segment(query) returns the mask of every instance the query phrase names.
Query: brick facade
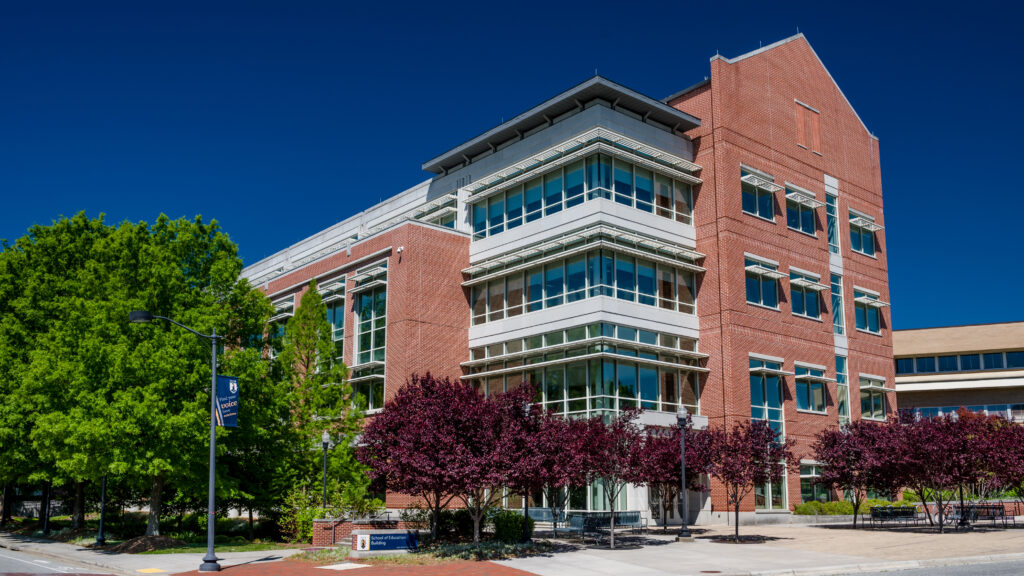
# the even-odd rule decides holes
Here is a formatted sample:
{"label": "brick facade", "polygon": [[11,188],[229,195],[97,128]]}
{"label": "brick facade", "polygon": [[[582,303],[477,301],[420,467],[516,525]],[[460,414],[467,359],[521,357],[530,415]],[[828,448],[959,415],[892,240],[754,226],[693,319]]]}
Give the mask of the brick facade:
{"label": "brick facade", "polygon": [[[876,290],[884,302],[889,300],[884,232],[876,233],[876,259],[851,251],[846,216],[850,207],[872,215],[884,226],[877,140],[865,128],[805,39],[801,36],[738,59],[712,58],[710,79],[668,103],[702,119],[702,126],[691,131],[703,182],[695,202],[698,248],[707,255],[698,304],[701,326],[701,349],[710,353],[709,374],[701,397],[701,408],[715,426],[750,419],[748,354],[754,353],[786,358],[782,369],[792,373],[795,360],[830,367],[826,377],[835,378],[836,352],[829,292],[821,293],[821,321],[793,315],[787,281],[780,281],[778,311],[746,303],[744,261],[746,252],[777,261],[783,273],[791,266],[819,274],[828,285],[830,261],[824,206],[815,210],[816,238],[787,226],[785,189],[774,194],[774,223],[743,212],[741,205],[741,164],[766,172],[779,184],[790,183],[816,193],[817,200],[825,200],[825,175],[838,179],[838,219],[843,271],[843,289],[852,418],[859,418],[858,373],[878,374],[893,382],[892,344],[888,311],[881,312],[881,336],[854,329],[853,285]],[[785,377],[785,436],[795,441],[797,455],[806,458],[815,433],[837,423],[836,384],[828,385],[827,415],[797,412],[794,378]],[[807,147],[801,146],[798,100],[820,112],[820,135]],[[787,482],[789,508],[800,502],[799,471],[790,469]],[[723,488],[712,485],[712,509],[727,509]],[[895,393],[887,393],[888,412],[896,410]],[[752,496],[740,509],[754,511]]]}
{"label": "brick facade", "polygon": [[[878,292],[881,301],[889,301],[884,230],[875,234],[877,246],[874,258],[850,250],[848,210],[853,209],[872,215],[884,226],[878,142],[867,130],[803,36],[799,35],[731,61],[718,56],[711,60],[709,79],[667,101],[668,105],[701,120],[678,141],[693,145],[693,161],[700,166],[701,184],[694,188],[694,226],[697,250],[706,255],[696,286],[700,351],[708,354],[699,408],[713,426],[730,425],[751,418],[749,353],[785,358],[782,369],[792,374],[795,361],[827,366],[826,377],[835,380],[836,353],[847,355],[851,418],[860,418],[858,373],[882,376],[891,388],[894,374],[889,312],[882,308],[880,335],[854,329],[854,285]],[[312,277],[322,284],[382,258],[388,262],[385,398],[391,397],[412,373],[430,370],[436,375],[458,378],[469,355],[470,309],[461,271],[470,264],[469,214],[460,199],[455,231],[408,220],[266,282],[263,289],[276,299],[291,293],[300,296]],[[779,310],[750,305],[745,299],[745,253],[777,261],[783,274],[793,267],[816,273],[827,286],[830,272],[842,268],[845,340],[834,336],[830,293],[820,293],[820,321],[792,314],[788,278],[778,281]],[[774,193],[774,222],[742,212],[740,166],[747,166],[771,174],[777,184],[789,183],[812,192],[823,202],[827,178],[838,181],[838,232],[841,248],[839,259],[829,253],[825,207],[815,209],[815,236],[787,227],[785,189]],[[795,441],[798,456],[806,458],[815,433],[838,422],[836,382],[827,384],[826,414],[797,412],[795,378],[785,376],[784,434]],[[355,301],[348,300],[344,359],[352,365],[355,336]],[[787,509],[800,503],[799,469],[787,471]],[[727,509],[724,491],[712,482],[711,505],[714,512]],[[410,496],[388,493],[388,508],[405,508],[415,501]],[[448,193],[447,167],[432,181]],[[895,393],[887,393],[887,413],[896,411]],[[742,511],[754,512],[753,497],[742,503]],[[465,154],[465,167],[474,165]]]}

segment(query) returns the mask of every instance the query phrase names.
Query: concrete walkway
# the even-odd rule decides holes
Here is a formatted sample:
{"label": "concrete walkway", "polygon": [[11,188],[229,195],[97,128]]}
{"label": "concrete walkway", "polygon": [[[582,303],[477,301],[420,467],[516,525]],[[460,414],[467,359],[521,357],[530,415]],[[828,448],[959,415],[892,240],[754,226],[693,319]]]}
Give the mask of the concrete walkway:
{"label": "concrete walkway", "polygon": [[[679,576],[715,573],[726,575],[825,575],[980,563],[1024,558],[1024,529],[1014,529],[945,534],[922,532],[794,526],[741,526],[740,535],[762,535],[770,540],[761,544],[732,544],[699,538],[692,542],[675,542],[672,536],[657,535],[617,538],[617,550],[609,550],[606,544],[539,557],[500,561],[499,564],[545,576],[569,576],[625,574],[640,576]],[[704,529],[699,536],[731,535],[731,528],[723,526]]]}
{"label": "concrete walkway", "polygon": [[[140,574],[175,574],[197,569],[204,554],[199,553],[171,554],[119,554],[95,550],[70,544],[0,533],[0,548],[26,552],[38,556],[96,568],[114,574],[138,576]],[[298,549],[283,549],[279,550],[248,552],[218,552],[217,556],[222,559],[220,563],[222,567],[258,563],[272,562],[302,551]]]}

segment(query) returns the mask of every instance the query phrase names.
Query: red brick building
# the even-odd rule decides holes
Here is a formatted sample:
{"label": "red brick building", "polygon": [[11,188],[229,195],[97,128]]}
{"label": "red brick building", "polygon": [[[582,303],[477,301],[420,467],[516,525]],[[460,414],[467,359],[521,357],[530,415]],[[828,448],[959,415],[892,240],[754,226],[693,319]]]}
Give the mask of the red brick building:
{"label": "red brick building", "polygon": [[[284,319],[313,277],[329,304],[340,356],[352,369],[352,382],[366,398],[371,414],[415,371],[468,379],[490,394],[527,380],[542,388],[544,406],[566,414],[606,415],[631,406],[644,407],[646,425],[671,425],[680,406],[707,416],[714,427],[759,417],[796,442],[803,463],[744,502],[744,521],[771,521],[806,499],[827,497],[808,483],[817,470],[806,449],[816,431],[859,417],[882,419],[895,409],[894,380],[878,144],[801,34],[734,59],[712,57],[709,79],[661,101],[596,76],[424,164],[431,179],[247,268],[244,273],[272,297]],[[715,485],[710,495],[690,495],[698,522],[725,521],[725,497]],[[600,509],[608,506],[596,485],[572,493],[571,508]],[[619,506],[658,513],[644,488],[629,488]],[[388,507],[403,507],[408,500],[389,494]]]}

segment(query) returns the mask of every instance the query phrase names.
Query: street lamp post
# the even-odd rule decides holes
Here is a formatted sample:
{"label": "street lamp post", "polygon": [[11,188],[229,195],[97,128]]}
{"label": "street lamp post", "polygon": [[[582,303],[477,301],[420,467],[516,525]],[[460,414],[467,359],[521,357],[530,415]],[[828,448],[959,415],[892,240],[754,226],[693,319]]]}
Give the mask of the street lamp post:
{"label": "street lamp post", "polygon": [[[521,538],[521,542],[527,542],[529,539],[529,533],[527,528],[529,520],[529,490],[524,490],[523,499],[523,520]],[[531,406],[529,402],[524,402],[523,407],[525,419],[528,421],[531,414]],[[552,521],[557,522],[557,518]]]}
{"label": "street lamp post", "polygon": [[680,430],[681,472],[681,483],[679,496],[681,513],[681,526],[677,536],[677,540],[683,540],[687,541],[692,540],[692,535],[688,528],[688,501],[686,487],[685,437],[685,425],[688,414],[686,406],[681,404],[677,414],[677,419]]}
{"label": "street lamp post", "polygon": [[214,538],[215,528],[215,471],[216,459],[216,396],[217,374],[217,345],[219,337],[214,327],[210,335],[201,333],[170,318],[154,315],[147,311],[140,310],[129,312],[129,323],[149,323],[156,319],[165,320],[203,338],[211,339],[211,363],[212,375],[210,395],[210,417],[208,507],[207,538],[207,551],[199,568],[199,572],[212,572],[221,570],[215,554]]}
{"label": "street lamp post", "polygon": [[101,502],[100,513],[96,543],[97,546],[102,546],[106,544],[104,533],[105,505],[107,474],[103,476],[101,487]]}
{"label": "street lamp post", "polygon": [[325,430],[322,434],[323,460],[323,494],[322,505],[325,511],[327,507],[327,488],[326,484],[327,478],[327,452],[329,447],[330,439],[329,433]]}

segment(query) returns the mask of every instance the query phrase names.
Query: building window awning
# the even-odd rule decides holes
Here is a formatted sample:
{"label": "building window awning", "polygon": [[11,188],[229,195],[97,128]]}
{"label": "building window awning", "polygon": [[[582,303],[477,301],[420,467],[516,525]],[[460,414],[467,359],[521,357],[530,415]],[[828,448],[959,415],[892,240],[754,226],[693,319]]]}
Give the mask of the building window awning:
{"label": "building window awning", "polygon": [[602,127],[597,127],[548,149],[519,161],[501,170],[478,179],[459,189],[468,193],[467,203],[474,204],[491,195],[535,176],[538,168],[553,168],[573,161],[592,153],[601,152],[620,157],[691,184],[699,184],[703,181],[691,174],[702,168],[698,165],[683,158],[637,141]]}
{"label": "building window awning", "polygon": [[[704,272],[704,268],[694,263],[706,256],[692,249],[607,225],[597,225],[570,232],[556,238],[544,241],[479,263],[462,270],[464,275],[477,276],[462,285],[472,285],[503,274],[541,263],[543,258],[551,259],[560,258],[586,250],[603,247],[696,272]],[[489,274],[485,278],[480,274]]]}
{"label": "building window awning", "polygon": [[785,371],[781,369],[776,369],[763,366],[757,367],[750,367],[748,371],[752,374],[768,374],[784,376],[791,376],[795,373]]}
{"label": "building window awning", "polygon": [[[601,351],[565,358],[534,363],[520,366],[498,369],[460,376],[462,380],[468,380],[508,374],[520,373],[551,366],[596,359],[614,359],[648,365],[679,369],[685,371],[705,373],[710,372],[708,368],[659,360],[648,359],[631,356],[626,356],[613,352]],[[497,362],[498,358],[493,358],[491,362]]]}
{"label": "building window awning", "polygon": [[881,308],[886,307],[890,305],[888,302],[882,301],[875,297],[865,295],[864,295],[853,298],[856,303],[864,304],[869,307],[876,308]]}
{"label": "building window awning", "polygon": [[359,376],[351,378],[348,381],[350,384],[373,380],[384,380],[384,374],[378,374],[374,373]]}
{"label": "building window awning", "polygon": [[826,382],[824,383],[836,382],[836,380],[831,378],[826,377],[822,375],[818,375],[807,373],[801,374],[795,374],[793,379],[798,380],[816,382]]}
{"label": "building window awning", "polygon": [[879,390],[887,392],[896,392],[896,388],[889,388],[885,387],[884,383],[880,381],[871,380],[867,380],[860,383],[860,390]]}
{"label": "building window awning", "polygon": [[863,215],[859,215],[851,213],[850,224],[872,232],[882,231],[884,227],[876,223],[874,219]]}
{"label": "building window awning", "polygon": [[286,299],[279,300],[272,303],[274,309],[274,313],[268,321],[273,322],[281,320],[293,316],[294,310],[294,298],[293,296]]}
{"label": "building window awning", "polygon": [[790,283],[792,286],[796,286],[820,292],[829,291],[830,287],[806,277],[790,277]]}
{"label": "building window awning", "polygon": [[760,264],[753,264],[745,267],[745,269],[748,273],[752,273],[762,277],[764,277],[775,280],[778,280],[787,276],[786,274]]}
{"label": "building window awning", "polygon": [[[675,356],[695,360],[708,358],[709,354],[650,344],[646,344],[603,336],[574,341],[555,345],[473,360],[461,363],[461,366],[468,368],[500,362],[521,359],[532,356],[538,356],[571,349],[599,345],[612,345],[630,349],[656,353],[663,356]],[[580,356],[565,357],[565,361],[574,361]],[[637,357],[614,354],[622,358],[634,359]],[[535,366],[534,363],[526,366]]]}
{"label": "building window awning", "polygon": [[380,264],[367,269],[361,270],[350,278],[351,282],[358,284],[365,282],[370,279],[387,271],[386,265]]}
{"label": "building window awning", "polygon": [[379,286],[387,286],[387,280],[379,279],[368,282],[359,284],[359,285],[349,290],[349,294],[356,294],[364,292],[370,290]]}
{"label": "building window awning", "polygon": [[786,198],[808,208],[815,209],[822,207],[824,203],[815,199],[815,197],[809,193],[801,190],[787,189]]}
{"label": "building window awning", "polygon": [[457,197],[455,193],[450,193],[419,205],[396,216],[374,225],[361,234],[360,237],[370,236],[407,220],[416,220],[432,222],[448,214],[456,212],[456,207],[447,205],[456,203]]}
{"label": "building window awning", "polygon": [[773,193],[783,190],[783,187],[764,177],[757,174],[749,173],[741,176],[741,181],[763,190]]}

